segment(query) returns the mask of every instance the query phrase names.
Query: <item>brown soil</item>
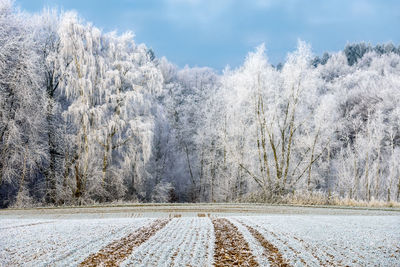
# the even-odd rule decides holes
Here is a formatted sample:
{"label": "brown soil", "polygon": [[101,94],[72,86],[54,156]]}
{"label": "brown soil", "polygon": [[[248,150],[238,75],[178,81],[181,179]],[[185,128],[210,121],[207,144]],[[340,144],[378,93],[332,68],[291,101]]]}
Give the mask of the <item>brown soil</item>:
{"label": "brown soil", "polygon": [[276,247],[271,243],[263,237],[261,233],[252,227],[242,223],[249,231],[257,241],[261,244],[264,249],[264,253],[263,254],[267,257],[269,261],[271,266],[276,266],[287,267],[291,266],[287,261],[287,260],[283,258],[282,254],[279,251],[277,247]]}
{"label": "brown soil", "polygon": [[248,245],[243,236],[237,228],[237,227],[230,222],[224,218],[219,218],[211,220],[214,226],[215,238],[215,249],[214,256],[215,266],[258,266],[258,264]]}
{"label": "brown soil", "polygon": [[139,246],[146,241],[158,231],[164,227],[171,219],[158,219],[148,226],[144,226],[140,228],[132,233],[118,240],[114,241],[96,253],[91,255],[82,262],[79,266],[117,266],[132,253],[133,249]]}

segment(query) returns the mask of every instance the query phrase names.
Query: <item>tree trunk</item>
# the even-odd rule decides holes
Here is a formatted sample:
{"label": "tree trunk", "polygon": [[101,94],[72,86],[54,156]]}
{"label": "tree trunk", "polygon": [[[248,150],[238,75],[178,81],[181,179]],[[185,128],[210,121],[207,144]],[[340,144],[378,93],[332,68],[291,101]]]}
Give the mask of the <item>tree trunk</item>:
{"label": "tree trunk", "polygon": [[56,201],[56,161],[57,151],[55,142],[55,131],[53,125],[53,100],[49,98],[48,100],[47,115],[47,123],[48,127],[47,131],[48,137],[48,146],[50,159],[49,160],[49,168],[46,173],[46,202],[49,203],[54,204]]}
{"label": "tree trunk", "polygon": [[185,145],[185,150],[187,162],[190,176],[192,183],[192,188],[193,198],[194,202],[197,198],[196,193],[196,183],[193,174],[190,162],[189,156],[189,152],[186,143]]}
{"label": "tree trunk", "polygon": [[[21,176],[20,181],[19,188],[18,192],[20,193],[22,192],[24,187],[26,174],[27,168],[26,164],[27,158],[27,151],[25,151],[24,156],[23,162],[23,166],[21,167],[23,167]],[[27,150],[27,149],[28,148],[24,149]]]}
{"label": "tree trunk", "polygon": [[77,161],[74,166],[75,170],[75,171],[76,189],[74,194],[75,198],[79,198],[81,197],[83,192],[81,176],[79,169],[79,162]]}
{"label": "tree trunk", "polygon": [[397,188],[397,201],[400,201],[400,176],[399,176]]}

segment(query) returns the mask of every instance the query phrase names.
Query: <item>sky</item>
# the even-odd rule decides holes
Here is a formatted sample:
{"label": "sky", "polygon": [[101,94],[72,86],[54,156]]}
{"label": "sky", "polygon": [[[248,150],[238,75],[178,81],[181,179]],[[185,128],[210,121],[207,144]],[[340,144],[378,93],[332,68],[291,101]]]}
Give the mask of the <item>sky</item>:
{"label": "sky", "polygon": [[295,50],[299,39],[305,41],[311,45],[316,55],[322,55],[324,51],[333,52],[342,50],[346,44],[364,41],[372,44],[393,42],[397,47],[400,43],[400,0],[395,0],[15,0],[16,5],[29,12],[39,12],[45,7],[55,7],[61,10],[76,10],[82,18],[107,32],[115,30],[119,32],[133,31],[136,43],[144,43],[154,50],[157,57],[164,57],[181,67],[186,66],[208,66],[220,71],[228,65],[234,68],[242,64],[248,52],[253,51],[258,45],[265,43],[268,59],[273,64],[284,62],[288,53]]}

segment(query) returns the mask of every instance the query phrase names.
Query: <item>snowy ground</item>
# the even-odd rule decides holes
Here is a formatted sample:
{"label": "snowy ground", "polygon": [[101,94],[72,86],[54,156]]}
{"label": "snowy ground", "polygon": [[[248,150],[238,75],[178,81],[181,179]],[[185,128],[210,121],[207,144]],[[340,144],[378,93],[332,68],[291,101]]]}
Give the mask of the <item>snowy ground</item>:
{"label": "snowy ground", "polygon": [[338,209],[250,205],[133,205],[117,207],[19,210],[0,210],[0,266],[94,266],[98,265],[145,266],[201,266],[238,264],[244,266],[270,266],[400,266],[400,210],[390,210]]}

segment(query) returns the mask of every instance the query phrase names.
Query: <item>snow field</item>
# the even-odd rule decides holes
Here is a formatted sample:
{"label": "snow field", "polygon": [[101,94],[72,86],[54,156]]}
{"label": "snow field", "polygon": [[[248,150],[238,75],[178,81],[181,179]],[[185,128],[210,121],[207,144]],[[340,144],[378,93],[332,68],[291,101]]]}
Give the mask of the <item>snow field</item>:
{"label": "snow field", "polygon": [[0,220],[1,226],[7,225],[7,228],[0,229],[0,266],[66,266],[76,265],[92,253],[96,252],[111,241],[122,237],[136,229],[152,221],[151,219],[123,219],[100,219],[56,220],[52,222],[35,220],[23,220],[26,226],[22,226],[21,220]]}
{"label": "snow field", "polygon": [[214,245],[215,239],[213,230],[213,226],[209,218],[187,217],[175,218],[146,242],[137,248],[120,266],[208,266],[212,266],[213,261]]}
{"label": "snow field", "polygon": [[346,265],[353,266],[399,266],[400,260],[400,217],[396,216],[387,216],[383,217],[379,216],[261,216],[259,217],[237,217],[235,218],[256,229],[268,240],[276,246],[287,260],[294,265],[303,265],[302,260],[309,265],[342,266]]}

